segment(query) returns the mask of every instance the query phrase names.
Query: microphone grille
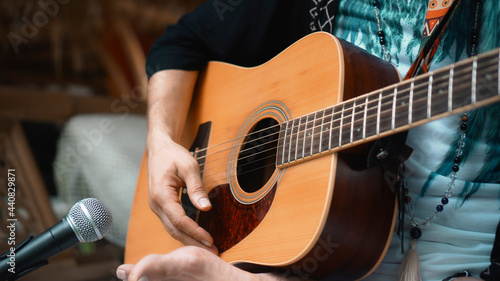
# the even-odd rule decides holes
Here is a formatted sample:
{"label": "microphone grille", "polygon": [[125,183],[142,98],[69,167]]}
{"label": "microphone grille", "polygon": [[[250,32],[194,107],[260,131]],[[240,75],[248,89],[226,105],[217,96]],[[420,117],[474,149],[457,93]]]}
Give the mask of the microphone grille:
{"label": "microphone grille", "polygon": [[102,202],[95,198],[87,198],[79,201],[70,209],[67,219],[70,225],[78,238],[81,242],[93,242],[101,239],[109,232],[112,222],[112,216],[109,210],[104,205]]}

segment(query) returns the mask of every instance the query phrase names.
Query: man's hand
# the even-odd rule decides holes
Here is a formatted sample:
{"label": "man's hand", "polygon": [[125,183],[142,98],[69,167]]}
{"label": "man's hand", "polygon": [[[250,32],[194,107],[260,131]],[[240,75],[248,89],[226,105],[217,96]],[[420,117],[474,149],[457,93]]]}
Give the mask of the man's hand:
{"label": "man's hand", "polygon": [[[154,281],[175,280],[198,281],[225,280],[252,281],[268,281],[289,280],[277,274],[270,273],[264,274],[252,274],[235,267],[224,261],[217,256],[210,252],[198,247],[187,246],[178,249],[166,255],[149,255],[140,260],[136,265],[126,264],[119,266],[116,271],[117,277],[122,280],[135,281]],[[300,279],[290,279],[294,281]]]}
{"label": "man's hand", "polygon": [[198,163],[186,149],[175,142],[166,135],[159,133],[148,139],[149,200],[150,207],[161,220],[165,228],[172,237],[186,245],[196,245],[201,247],[205,247],[216,254],[217,250],[213,245],[213,240],[211,236],[207,231],[200,227],[190,218],[186,214],[179,200],[179,193],[183,185],[187,187],[189,197],[195,207],[202,211],[206,211],[210,209],[211,205],[206,192],[202,185]]}
{"label": "man's hand", "polygon": [[179,191],[186,185],[190,199],[195,207],[203,211],[209,210],[211,206],[206,192],[202,185],[198,163],[188,151],[179,144],[184,127],[198,73],[196,71],[164,70],[154,74],[149,81],[148,94],[148,124],[149,128],[147,144],[148,164],[149,196],[150,207],[161,220],[165,228],[172,237],[187,245],[196,245],[217,253],[217,249],[213,244],[213,240],[210,234],[199,226],[187,216],[179,201]]}

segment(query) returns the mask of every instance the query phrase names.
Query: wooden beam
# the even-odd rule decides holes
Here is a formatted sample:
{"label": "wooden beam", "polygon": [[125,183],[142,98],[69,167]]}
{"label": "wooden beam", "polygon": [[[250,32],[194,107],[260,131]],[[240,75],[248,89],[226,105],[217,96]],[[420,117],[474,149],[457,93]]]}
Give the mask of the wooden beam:
{"label": "wooden beam", "polygon": [[[124,20],[120,17],[116,16],[113,23],[113,28],[116,33],[119,40],[126,56],[128,67],[129,67],[133,77],[133,85],[136,87],[142,87],[142,89],[147,89],[148,82],[145,70],[145,63],[146,59],[144,50],[143,50],[138,38],[130,23]],[[144,90],[140,92],[144,95],[139,98],[146,98]]]}
{"label": "wooden beam", "polygon": [[[22,241],[31,234],[38,234],[54,224],[57,220],[55,214],[53,213],[46,187],[38,168],[28,142],[19,122],[0,119],[0,157],[5,166],[5,174],[8,169],[12,171],[10,176],[13,180],[12,189],[3,188],[0,192],[3,198],[12,197],[15,204],[11,212],[3,212],[1,225],[0,236],[4,237],[9,235],[6,229],[7,218],[11,217],[17,219],[16,224],[23,226],[16,229],[16,232],[18,241]],[[3,202],[1,204],[3,210],[8,210],[7,201]],[[2,252],[6,249],[7,245],[0,245]],[[7,180],[3,181],[7,188]]]}
{"label": "wooden beam", "polygon": [[74,97],[62,92],[51,92],[18,87],[14,87],[0,86],[0,117],[22,120],[35,121],[65,121],[72,116],[80,114],[99,113],[106,113],[127,114],[131,113],[140,114],[145,114],[146,110],[146,105],[142,100],[138,100],[121,98],[115,98],[104,96],[80,97]]}

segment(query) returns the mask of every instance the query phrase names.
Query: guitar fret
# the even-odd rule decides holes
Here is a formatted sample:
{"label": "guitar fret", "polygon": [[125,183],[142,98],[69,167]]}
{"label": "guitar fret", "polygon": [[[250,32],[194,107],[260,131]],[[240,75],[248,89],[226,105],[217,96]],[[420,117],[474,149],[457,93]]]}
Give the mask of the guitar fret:
{"label": "guitar fret", "polygon": [[[427,106],[427,100],[428,95],[427,91],[428,87],[421,83],[417,84],[414,84],[413,99],[413,104],[412,123],[417,122],[426,118]],[[414,80],[417,81],[418,83],[418,80]]]}
{"label": "guitar fret", "polygon": [[447,112],[448,100],[448,93],[447,95],[449,84],[449,76],[448,72],[440,72],[433,75],[433,83],[431,95],[432,102],[431,111],[431,115],[434,116]]}
{"label": "guitar fret", "polygon": [[290,140],[288,145],[289,149],[288,150],[288,158],[286,162],[285,160],[285,164],[287,162],[291,162],[291,155],[293,147],[292,145],[293,143],[293,132],[295,128],[295,119],[292,120],[290,135]]}
{"label": "guitar fret", "polygon": [[395,99],[395,105],[394,126],[393,130],[409,124],[410,101],[410,97],[411,85],[408,83],[403,83],[398,87],[396,91],[397,91]]}
{"label": "guitar fret", "polygon": [[470,64],[460,65],[456,66],[455,71],[455,76],[460,78],[460,83],[453,83],[453,97],[452,104],[453,110],[457,108],[461,107],[465,105],[471,104],[471,97],[470,92],[472,88],[472,73]]}
{"label": "guitar fret", "polygon": [[342,144],[342,139],[343,123],[344,113],[345,103],[343,103],[342,106],[341,117],[340,119],[339,134],[338,146],[339,148]]}
{"label": "guitar fret", "polygon": [[322,147],[323,133],[324,119],[323,119],[325,115],[326,109],[324,109],[323,112],[323,116],[321,120],[320,136],[319,141],[319,145],[318,152],[321,153],[322,151]]}
{"label": "guitar fret", "polygon": [[[290,134],[289,132],[288,136],[283,138],[283,148],[282,163],[286,163],[290,161],[290,152],[291,148],[290,146],[291,142],[292,141],[287,141],[287,138],[290,138],[290,140],[293,132],[293,124],[294,120],[292,120],[287,122],[286,129],[286,130],[290,129]],[[288,151],[287,149],[288,146]],[[290,127],[289,125],[290,123]]]}
{"label": "guitar fret", "polygon": [[355,115],[355,108],[354,103],[357,101],[353,100],[350,100],[344,103],[344,114],[342,122],[342,128],[340,145],[342,146],[343,145],[352,143],[351,138],[351,134],[353,137],[353,141],[356,136],[352,134],[356,132],[355,128],[354,123],[352,123],[353,118],[352,114],[354,113]]}
{"label": "guitar fret", "polygon": [[300,152],[301,150],[302,155],[297,158],[304,158],[305,148],[305,144],[307,129],[308,116],[306,116],[305,122],[303,124],[304,128],[303,132],[303,136],[300,143],[301,143],[301,147]]}
{"label": "guitar fret", "polygon": [[430,118],[431,116],[431,106],[432,100],[431,96],[432,92],[432,84],[433,76],[431,71],[431,75],[429,77],[428,93],[427,100],[427,118]]}
{"label": "guitar fret", "polygon": [[491,97],[490,93],[498,91],[496,80],[496,76],[494,76],[499,74],[497,73],[490,73],[486,71],[495,69],[497,66],[496,61],[491,61],[491,59],[481,58],[477,58],[477,66],[478,72],[477,70],[476,89],[476,103],[480,102],[485,99]]}
{"label": "guitar fret", "polygon": [[[305,136],[305,126],[306,126],[302,119],[305,117],[301,117],[299,120],[299,128],[297,134],[296,154],[296,159],[304,158],[303,157],[303,143],[305,139],[304,137],[302,140],[301,135],[303,130]],[[300,151],[302,151],[302,155],[299,155]]]}
{"label": "guitar fret", "polygon": [[368,104],[368,96],[366,96],[365,101],[364,113],[363,120],[363,130],[362,139],[366,139],[366,126],[367,120]]}
{"label": "guitar fret", "polygon": [[333,107],[328,107],[330,108],[325,109],[323,113],[322,122],[322,126],[321,137],[319,153],[330,150],[330,145],[331,125],[331,121],[328,121],[332,118],[331,116],[333,115],[332,110],[333,112]]}
{"label": "guitar fret", "polygon": [[365,125],[366,107],[366,98],[358,98],[354,101],[356,106],[353,106],[353,114],[351,122],[351,133],[352,137],[351,142],[352,143],[356,142],[365,138],[365,134],[364,129]]}
{"label": "guitar fret", "polygon": [[[313,130],[311,142],[311,155],[313,155],[320,152],[321,137],[322,129],[322,119],[321,113],[323,113],[323,111],[315,112],[313,126]],[[319,126],[319,133],[317,133],[316,127],[317,129]],[[317,137],[319,134],[319,138]]]}
{"label": "guitar fret", "polygon": [[471,93],[471,102],[472,104],[476,104],[476,90],[477,72],[477,58],[474,58],[473,64],[472,67],[472,79],[471,84],[472,82]]}
{"label": "guitar fret", "polygon": [[386,96],[382,97],[381,103],[380,122],[379,121],[380,127],[380,132],[384,132],[392,129],[392,117],[393,99],[392,94],[387,94]]}
{"label": "guitar fret", "polygon": [[395,128],[396,107],[397,91],[397,87],[394,88],[393,98],[392,111],[391,126],[391,130],[394,130]]}
{"label": "guitar fret", "polygon": [[452,65],[449,72],[449,76],[448,91],[448,111],[451,112],[453,108],[452,107],[453,93],[453,89],[454,71],[454,65]]}
{"label": "guitar fret", "polygon": [[377,114],[376,134],[379,135],[380,133],[380,120],[381,110],[381,106],[382,92],[380,92],[379,95],[378,103]]}
{"label": "guitar fret", "polygon": [[302,153],[302,158],[304,158],[306,157],[305,152],[306,154],[306,142],[308,134],[307,135],[308,130],[309,120],[309,115],[306,116],[305,126],[303,142]]}
{"label": "guitar fret", "polygon": [[335,107],[332,107],[332,111],[330,125],[330,129],[329,140],[328,149],[331,150],[332,148],[332,146],[331,146],[333,138],[332,139],[333,129],[334,115],[335,111]]}
{"label": "guitar fret", "polygon": [[295,124],[296,120],[294,119],[290,125],[290,140],[288,146],[288,158],[286,162],[290,162],[294,160],[292,157],[293,156],[292,153],[294,150],[293,143],[294,145],[293,139],[295,127]]}
{"label": "guitar fret", "polygon": [[332,117],[332,126],[330,142],[331,145],[331,149],[333,149],[340,146],[339,139],[341,135],[341,123],[343,111],[344,104],[340,104],[342,105],[335,106],[333,110],[334,110],[334,113]]}
{"label": "guitar fret", "polygon": [[414,85],[414,80],[412,80],[410,86],[409,106],[408,119],[408,124],[412,124],[413,105]]}
{"label": "guitar fret", "polygon": [[298,153],[297,155],[299,148],[298,146],[300,142],[300,131],[302,118],[299,118],[299,122],[297,127],[297,131],[295,141],[295,147],[294,156],[294,160],[297,160],[298,158]]}
{"label": "guitar fret", "polygon": [[377,135],[377,126],[378,122],[377,118],[378,108],[378,95],[374,94],[370,95],[367,95],[368,104],[366,112],[366,127],[365,125],[366,131],[365,138],[366,138]]}
{"label": "guitar fret", "polygon": [[[319,128],[319,132],[315,134],[316,138],[315,136],[313,143],[313,148],[311,155],[322,152],[322,145],[323,127],[325,110],[321,111],[319,111],[317,115],[317,119],[315,122],[315,128]],[[319,134],[319,138],[317,137]]]}
{"label": "guitar fret", "polygon": [[317,113],[314,113],[314,115],[312,123],[312,129],[310,145],[310,155],[313,155],[314,140],[315,130],[314,130],[316,126],[315,121],[316,123]]}
{"label": "guitar fret", "polygon": [[356,105],[356,99],[355,99],[352,107],[351,120],[351,125],[350,136],[350,140],[351,144],[353,142],[354,126],[355,111]]}
{"label": "guitar fret", "polygon": [[[285,152],[286,146],[284,145],[287,137],[287,132],[289,127],[289,123],[291,122],[286,122],[284,132],[283,138],[280,137],[280,142],[282,146],[282,150],[278,150],[281,151],[282,151],[281,159],[281,163],[285,163],[285,159],[286,151]],[[289,156],[289,152],[288,150],[288,154]],[[279,158],[280,157],[276,158],[279,159]],[[290,151],[290,148],[289,149]]]}

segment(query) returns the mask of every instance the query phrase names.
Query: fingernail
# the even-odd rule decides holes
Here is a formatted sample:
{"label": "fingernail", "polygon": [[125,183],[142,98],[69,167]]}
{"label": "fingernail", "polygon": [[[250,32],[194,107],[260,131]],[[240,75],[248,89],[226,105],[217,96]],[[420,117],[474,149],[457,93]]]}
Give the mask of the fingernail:
{"label": "fingernail", "polygon": [[201,207],[207,207],[211,206],[211,205],[210,201],[206,198],[202,198],[198,201]]}
{"label": "fingernail", "polygon": [[204,240],[202,240],[201,243],[210,248],[212,245],[208,242]]}
{"label": "fingernail", "polygon": [[148,281],[149,280],[147,276],[143,276],[137,281]]}
{"label": "fingernail", "polygon": [[126,280],[127,279],[126,272],[123,270],[117,270],[117,274],[116,272],[118,278],[122,280]]}

